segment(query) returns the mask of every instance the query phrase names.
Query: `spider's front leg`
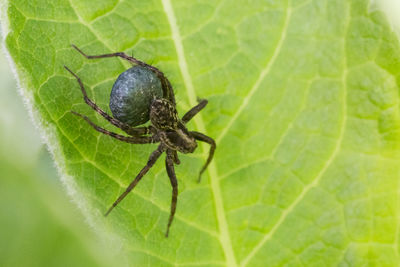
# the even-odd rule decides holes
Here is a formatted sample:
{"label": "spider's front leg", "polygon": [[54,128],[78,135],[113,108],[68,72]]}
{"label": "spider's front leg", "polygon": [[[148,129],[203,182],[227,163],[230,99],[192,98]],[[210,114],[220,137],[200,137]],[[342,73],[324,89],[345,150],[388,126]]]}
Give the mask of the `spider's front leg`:
{"label": "spider's front leg", "polygon": [[198,113],[208,104],[208,100],[204,99],[202,100],[200,100],[198,104],[192,108],[182,117],[182,121],[186,124],[188,122]]}
{"label": "spider's front leg", "polygon": [[160,156],[164,151],[164,147],[161,143],[156,150],[152,152],[146,165],[139,173],[131,183],[126,189],[124,193],[122,193],[105,214],[106,217],[113,209],[115,207],[128,195],[128,193],[132,191],[142,178],[149,170],[155,163]]}
{"label": "spider's front leg", "polygon": [[[210,152],[209,150],[209,155],[206,162],[200,171],[198,178],[198,182],[200,182],[202,173],[204,172],[210,163],[213,157],[216,148],[216,144],[214,140],[210,137],[198,132],[192,131],[191,134],[196,140],[200,141],[205,142],[211,145]],[[182,117],[182,121],[186,124],[188,122],[198,113],[208,104],[208,101],[205,99],[201,100],[200,100],[198,104],[191,109]]]}
{"label": "spider's front leg", "polygon": [[165,236],[168,237],[170,227],[174,218],[174,215],[176,210],[178,191],[178,185],[175,173],[174,166],[174,151],[168,149],[167,151],[166,164],[166,169],[171,183],[172,189],[172,194],[171,207],[169,219]]}
{"label": "spider's front leg", "polygon": [[210,148],[209,155],[206,162],[200,171],[198,179],[198,183],[200,183],[202,174],[206,169],[210,163],[213,158],[214,153],[216,148],[216,144],[214,140],[210,137],[199,132],[192,131],[191,134],[196,140],[208,143],[211,147]]}

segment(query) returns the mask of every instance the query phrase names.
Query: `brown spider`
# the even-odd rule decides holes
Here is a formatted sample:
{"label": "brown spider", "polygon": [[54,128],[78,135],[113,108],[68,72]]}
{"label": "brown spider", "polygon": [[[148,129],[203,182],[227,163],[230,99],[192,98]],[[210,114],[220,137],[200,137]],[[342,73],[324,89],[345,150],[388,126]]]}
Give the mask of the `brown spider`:
{"label": "brown spider", "polygon": [[[76,46],[72,45],[77,51],[88,59],[93,59],[115,57],[122,58],[137,66],[130,69],[140,66],[146,70],[156,75],[161,83],[162,91],[162,97],[154,97],[155,93],[152,93],[152,99],[146,104],[148,112],[144,115],[143,121],[133,123],[121,116],[117,117],[112,109],[113,117],[109,115],[88,98],[85,88],[80,78],[66,66],[64,66],[76,79],[80,86],[85,102],[110,123],[126,132],[130,136],[126,136],[111,132],[94,124],[87,116],[71,111],[74,114],[81,117],[97,131],[127,143],[136,144],[160,143],[156,150],[152,152],[146,165],[139,173],[126,189],[111,206],[105,214],[106,216],[126,197],[128,193],[134,189],[141,179],[155,163],[162,153],[166,151],[166,168],[172,187],[172,195],[170,215],[165,236],[168,237],[170,227],[173,220],[177,204],[178,186],[174,168],[174,164],[180,164],[177,152],[186,153],[193,153],[197,146],[196,140],[205,142],[211,145],[208,158],[206,162],[200,171],[198,178],[198,182],[200,182],[201,176],[211,161],[216,147],[215,141],[211,138],[199,132],[193,131],[188,131],[185,125],[191,119],[207,105],[208,100],[202,100],[185,114],[181,119],[178,116],[176,109],[175,99],[172,87],[169,81],[160,70],[122,52],[98,55],[87,55]],[[139,127],[132,127],[146,122],[150,119],[151,125]],[[131,105],[122,107],[131,111]],[[117,95],[115,99],[120,99]],[[121,74],[117,81],[121,78]]]}

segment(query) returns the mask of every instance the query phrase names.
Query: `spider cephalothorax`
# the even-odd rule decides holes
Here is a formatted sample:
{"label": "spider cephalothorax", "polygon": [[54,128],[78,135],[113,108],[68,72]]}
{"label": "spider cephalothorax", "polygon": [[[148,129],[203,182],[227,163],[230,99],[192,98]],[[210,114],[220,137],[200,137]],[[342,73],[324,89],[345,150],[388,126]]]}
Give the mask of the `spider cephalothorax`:
{"label": "spider cephalothorax", "polygon": [[[175,99],[171,84],[160,70],[124,53],[115,53],[91,56],[87,55],[74,45],[71,46],[88,59],[115,57],[120,57],[136,65],[121,74],[117,79],[112,89],[110,97],[110,107],[113,118],[97,106],[93,101],[89,99],[81,79],[67,67],[64,67],[78,80],[85,102],[112,124],[126,132],[128,136],[121,135],[107,130],[96,125],[86,116],[72,111],[72,113],[83,118],[96,130],[124,142],[135,144],[160,143],[157,149],[152,152],[146,165],[113,204],[105,214],[107,216],[115,206],[119,204],[155,163],[162,153],[166,151],[166,168],[172,187],[172,198],[170,215],[165,235],[168,236],[169,230],[175,214],[178,192],[174,164],[180,164],[177,152],[186,153],[193,153],[197,146],[197,141],[205,142],[211,145],[208,159],[200,171],[198,178],[199,183],[202,174],[212,160],[216,145],[213,139],[201,133],[187,130],[185,124],[207,105],[207,100],[202,100],[180,119],[176,109]],[[150,120],[151,124],[147,126],[135,127]]]}
{"label": "spider cephalothorax", "polygon": [[196,140],[189,132],[183,123],[179,118],[177,112],[175,108],[168,100],[162,99],[156,99],[151,103],[150,114],[150,119],[152,124],[155,128],[157,132],[156,132],[161,142],[165,144],[168,148],[184,153],[193,153],[197,146]]}

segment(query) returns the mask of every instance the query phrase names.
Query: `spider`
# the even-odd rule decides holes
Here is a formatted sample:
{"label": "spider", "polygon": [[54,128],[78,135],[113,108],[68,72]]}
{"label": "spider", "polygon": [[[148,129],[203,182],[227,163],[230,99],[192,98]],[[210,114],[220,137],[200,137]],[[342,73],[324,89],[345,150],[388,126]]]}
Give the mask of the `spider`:
{"label": "spider", "polygon": [[[208,104],[208,100],[202,99],[181,118],[178,117],[174,95],[171,83],[159,69],[122,52],[97,55],[87,55],[75,45],[70,45],[87,59],[93,59],[119,57],[129,62],[134,66],[121,74],[116,81],[113,87],[110,98],[110,106],[113,116],[109,115],[98,106],[88,97],[82,81],[75,73],[65,66],[63,67],[75,77],[80,87],[85,102],[111,124],[123,130],[128,136],[115,133],[100,127],[94,123],[86,116],[74,111],[72,113],[82,118],[98,132],[127,143],[134,144],[140,144],[159,143],[157,149],[152,152],[147,163],[140,171],[135,178],[105,213],[105,217],[132,191],[142,178],[156,162],[162,153],[166,153],[165,166],[172,188],[172,197],[169,218],[165,234],[167,238],[175,214],[178,194],[178,184],[173,164],[180,164],[177,152],[185,153],[193,153],[198,145],[196,141],[207,142],[210,146],[209,155],[198,176],[198,182],[200,182],[202,174],[212,160],[216,146],[215,140],[199,132],[188,130],[185,125]],[[150,120],[150,126],[134,127],[144,123]],[[139,110],[135,110],[135,106],[139,106]]]}

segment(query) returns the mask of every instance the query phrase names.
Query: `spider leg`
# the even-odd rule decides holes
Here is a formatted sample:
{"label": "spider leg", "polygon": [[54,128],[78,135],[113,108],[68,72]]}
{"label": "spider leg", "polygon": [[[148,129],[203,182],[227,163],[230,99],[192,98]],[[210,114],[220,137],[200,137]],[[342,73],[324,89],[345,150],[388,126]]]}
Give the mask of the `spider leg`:
{"label": "spider leg", "polygon": [[151,136],[129,136],[129,137],[117,134],[118,133],[111,132],[105,129],[100,127],[94,123],[86,116],[81,114],[74,111],[70,112],[82,118],[95,129],[95,130],[104,134],[112,137],[124,142],[135,144],[141,144],[154,143],[157,141]]}
{"label": "spider leg", "polygon": [[119,57],[128,61],[134,64],[142,66],[152,71],[160,78],[162,85],[164,98],[166,98],[172,102],[175,106],[175,100],[173,91],[172,86],[169,81],[161,71],[157,68],[137,59],[122,52],[111,53],[107,54],[95,55],[88,55],[83,52],[83,51],[73,44],[71,46],[75,49],[81,54],[88,59],[110,58],[111,57]]}
{"label": "spider leg", "polygon": [[88,97],[82,81],[81,80],[75,73],[71,71],[68,67],[64,66],[64,68],[74,76],[78,82],[80,86],[84,99],[85,103],[89,105],[93,109],[102,116],[108,121],[115,126],[121,129],[130,135],[140,135],[147,134],[150,132],[149,131],[147,127],[139,127],[135,128],[128,125],[112,117],[105,112],[99,107],[90,99]]}
{"label": "spider leg", "polygon": [[211,138],[199,132],[198,132],[193,131],[189,133],[197,140],[200,141],[205,142],[211,145],[209,153],[209,155],[206,162],[200,171],[198,179],[198,182],[200,182],[202,173],[205,171],[212,159],[216,148],[216,144],[214,140]]}
{"label": "spider leg", "polygon": [[185,124],[189,121],[198,113],[207,105],[208,101],[205,99],[203,99],[195,106],[188,111],[182,118],[183,123],[185,123]]}
{"label": "spider leg", "polygon": [[160,156],[164,151],[164,147],[160,144],[156,150],[152,152],[146,165],[129,185],[126,189],[118,198],[112,205],[105,214],[104,216],[107,216],[113,209],[115,207],[126,197],[128,193],[132,191],[142,178],[149,170],[155,163]]}
{"label": "spider leg", "polygon": [[174,218],[174,215],[176,210],[178,191],[178,185],[175,173],[174,166],[174,152],[170,150],[167,150],[166,165],[166,169],[171,183],[172,189],[172,194],[171,207],[169,219],[165,236],[168,237],[169,233],[170,227]]}
{"label": "spider leg", "polygon": [[174,150],[173,153],[173,159],[175,164],[179,165],[180,163],[180,161],[176,150]]}

